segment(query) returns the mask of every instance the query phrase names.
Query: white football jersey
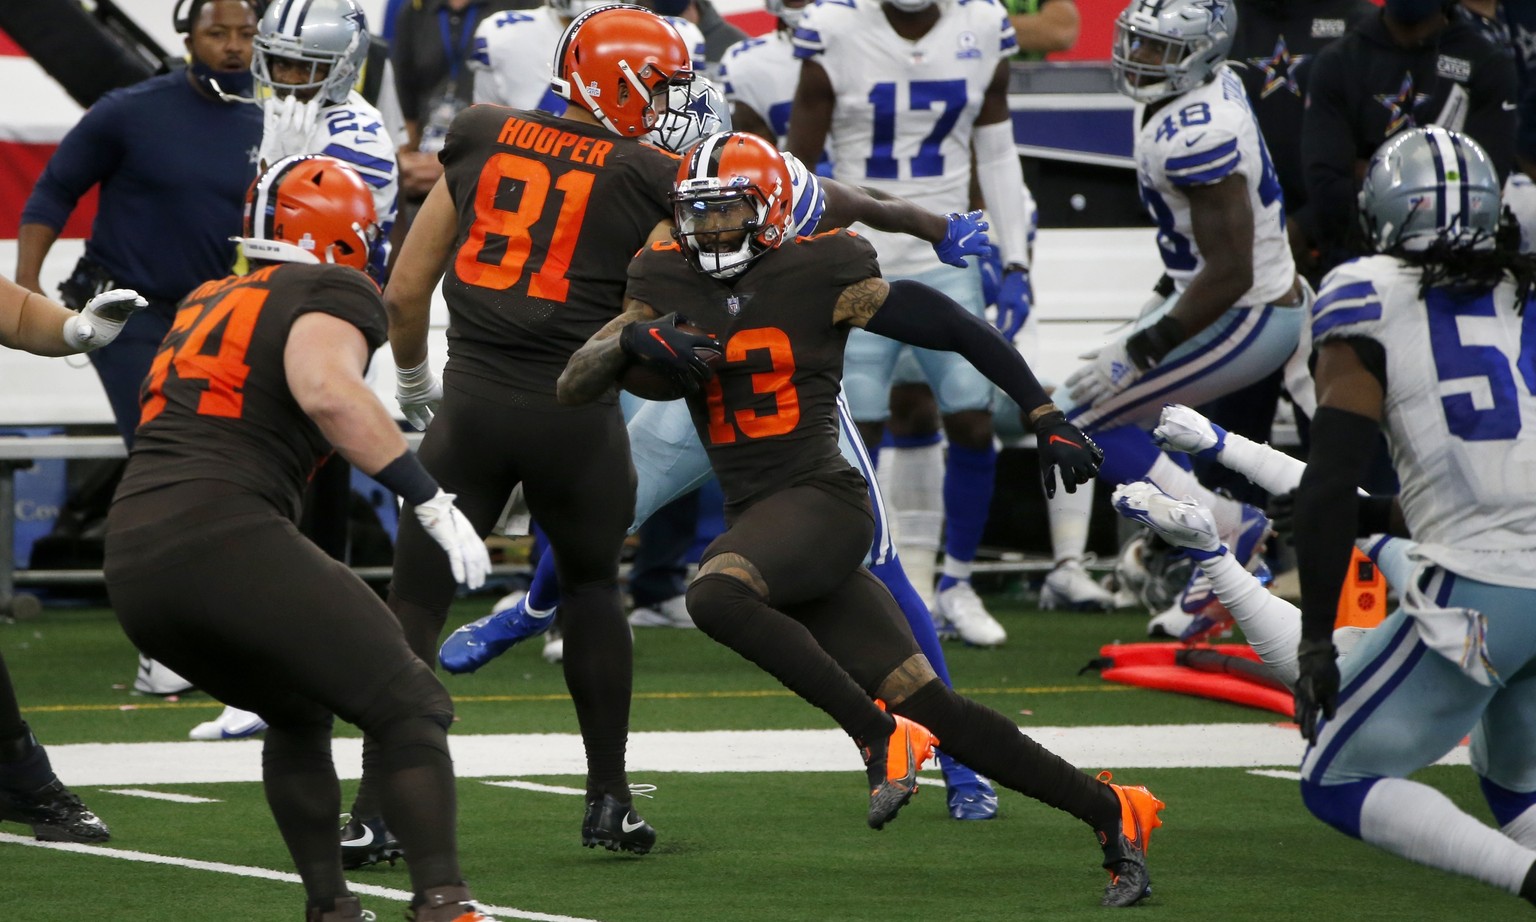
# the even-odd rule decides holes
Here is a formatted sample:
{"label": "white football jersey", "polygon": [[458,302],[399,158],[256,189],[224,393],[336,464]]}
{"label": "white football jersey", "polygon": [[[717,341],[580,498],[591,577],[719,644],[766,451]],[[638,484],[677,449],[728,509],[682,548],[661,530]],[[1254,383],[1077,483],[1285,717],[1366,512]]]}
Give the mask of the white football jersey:
{"label": "white football jersey", "polygon": [[1536,298],[1519,313],[1515,285],[1508,277],[1490,293],[1460,301],[1441,287],[1420,298],[1420,271],[1393,257],[1377,255],[1348,262],[1329,274],[1313,307],[1312,332],[1316,344],[1344,338],[1368,338],[1384,348],[1387,375],[1383,422],[1401,487],[1400,500],[1407,523],[1423,557],[1464,576],[1500,584],[1536,588],[1536,367],[1522,349],[1522,338],[1536,337]]}
{"label": "white football jersey", "polygon": [[720,71],[725,96],[732,104],[744,104],[758,114],[774,131],[778,148],[785,149],[791,108],[798,80],[799,64],[795,57],[793,45],[787,32],[777,29],[772,33],[742,40],[728,48],[721,61]]}
{"label": "white football jersey", "polygon": [[262,162],[270,165],[285,157],[303,154],[321,154],[336,158],[354,169],[371,189],[380,233],[370,256],[370,265],[379,279],[389,253],[388,239],[398,208],[399,177],[395,144],[378,110],[353,89],[345,102],[332,104],[319,109],[317,119],[300,149],[285,149],[281,140],[264,136],[259,156]]}
{"label": "white football jersey", "polygon": [[[510,10],[496,13],[480,23],[476,30],[470,65],[475,72],[473,103],[499,105],[522,109],[537,109],[559,115],[564,113],[567,103],[550,89],[555,52],[566,25],[552,8],[545,6],[530,10]],[[678,17],[664,17],[680,34],[689,48],[695,72],[704,73],[704,37],[696,25]]]}
{"label": "white football jersey", "polygon": [[[969,209],[972,131],[985,94],[1000,61],[1012,55],[1018,44],[1004,9],[992,0],[950,0],[931,31],[915,42],[899,37],[875,0],[821,0],[807,11],[793,37],[796,57],[816,60],[826,71],[837,99],[828,138],[835,178],[851,185],[866,186],[898,195],[939,214]],[[887,266],[911,276],[941,266],[931,247],[919,239],[862,228]]]}
{"label": "white football jersey", "polygon": [[819,178],[794,155],[786,151],[781,151],[791,176],[791,236],[809,236],[816,233],[826,204],[823,190]]}
{"label": "white football jersey", "polygon": [[1287,239],[1281,188],[1240,79],[1223,63],[1212,80],[1169,101],[1142,124],[1144,109],[1138,108],[1135,153],[1142,200],[1158,229],[1158,243],[1167,274],[1180,292],[1205,263],[1194,238],[1187,188],[1213,184],[1236,172],[1246,179],[1254,222],[1253,286],[1236,302],[1236,306],[1260,306],[1284,297],[1294,285],[1295,267]]}

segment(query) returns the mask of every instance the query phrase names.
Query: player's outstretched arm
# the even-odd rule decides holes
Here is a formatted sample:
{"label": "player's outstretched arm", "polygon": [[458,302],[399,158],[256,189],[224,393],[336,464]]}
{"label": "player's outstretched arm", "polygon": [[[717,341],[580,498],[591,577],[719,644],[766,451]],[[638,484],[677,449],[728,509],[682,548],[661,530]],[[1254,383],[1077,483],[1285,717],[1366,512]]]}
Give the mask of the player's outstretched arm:
{"label": "player's outstretched arm", "polygon": [[825,209],[817,225],[822,228],[845,227],[857,222],[885,232],[905,234],[931,243],[942,261],[961,267],[967,266],[965,257],[981,255],[989,247],[988,226],[980,211],[938,215],[902,198],[875,189],[851,186],[823,177],[818,179],[826,201]]}
{"label": "player's outstretched arm", "polygon": [[0,276],[0,344],[42,356],[60,356],[89,351],[112,342],[132,314],[146,306],[146,301],[131,289],[114,289],[94,296],[79,314],[51,300]]}
{"label": "player's outstretched arm", "polygon": [[937,290],[908,279],[890,283],[876,276],[848,286],[839,297],[833,322],[846,323],[918,347],[957,352],[1025,409],[1028,421],[1037,435],[1041,472],[1047,496],[1055,496],[1055,469],[1060,469],[1062,481],[1068,492],[1095,476],[1104,455],[1097,445],[1067,420],[1064,414],[1050,401],[1028,364],[998,330]]}

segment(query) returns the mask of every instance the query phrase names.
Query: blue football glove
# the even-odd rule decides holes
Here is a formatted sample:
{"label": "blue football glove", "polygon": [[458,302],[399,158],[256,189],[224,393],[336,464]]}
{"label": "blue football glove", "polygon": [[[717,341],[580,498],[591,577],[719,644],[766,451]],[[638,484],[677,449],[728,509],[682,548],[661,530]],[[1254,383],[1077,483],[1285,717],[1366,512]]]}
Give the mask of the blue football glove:
{"label": "blue football glove", "polygon": [[1011,341],[1026,322],[1032,307],[1033,295],[1029,272],[1025,270],[1016,269],[1003,275],[997,295],[997,308],[995,325],[1005,338]]}
{"label": "blue football glove", "polygon": [[978,210],[963,214],[953,213],[946,215],[947,229],[944,238],[932,246],[942,262],[957,267],[967,267],[966,256],[980,256],[990,244],[986,232],[989,227],[988,222],[982,219],[982,212]]}
{"label": "blue football glove", "polygon": [[1003,265],[1000,248],[989,242],[985,250],[978,259],[981,272],[984,304],[988,309],[996,306],[1003,275]]}

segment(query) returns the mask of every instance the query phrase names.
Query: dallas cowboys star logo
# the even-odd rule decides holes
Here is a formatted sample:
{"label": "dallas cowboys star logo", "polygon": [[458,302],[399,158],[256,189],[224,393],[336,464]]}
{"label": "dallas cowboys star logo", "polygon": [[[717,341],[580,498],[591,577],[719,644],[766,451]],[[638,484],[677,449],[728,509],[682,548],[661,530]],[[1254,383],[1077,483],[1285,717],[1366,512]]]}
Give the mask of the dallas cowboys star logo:
{"label": "dallas cowboys star logo", "polygon": [[704,92],[692,94],[685,110],[694,118],[703,121],[711,117],[716,117],[718,122],[718,116],[708,94]]}
{"label": "dallas cowboys star logo", "polygon": [[1224,18],[1227,11],[1227,0],[1202,0],[1194,4],[1195,7],[1204,9],[1209,13],[1211,23],[1213,27],[1224,22]]}
{"label": "dallas cowboys star logo", "polygon": [[1413,111],[1431,98],[1428,94],[1414,94],[1413,79],[1411,72],[1406,72],[1397,95],[1377,94],[1374,98],[1390,111],[1390,118],[1383,137],[1394,135],[1405,128],[1416,127]]}
{"label": "dallas cowboys star logo", "polygon": [[1268,58],[1251,58],[1247,61],[1263,73],[1264,82],[1260,98],[1264,99],[1283,88],[1298,97],[1302,96],[1295,74],[1300,65],[1309,55],[1302,54],[1292,55],[1287,48],[1284,35],[1279,35],[1273,54]]}

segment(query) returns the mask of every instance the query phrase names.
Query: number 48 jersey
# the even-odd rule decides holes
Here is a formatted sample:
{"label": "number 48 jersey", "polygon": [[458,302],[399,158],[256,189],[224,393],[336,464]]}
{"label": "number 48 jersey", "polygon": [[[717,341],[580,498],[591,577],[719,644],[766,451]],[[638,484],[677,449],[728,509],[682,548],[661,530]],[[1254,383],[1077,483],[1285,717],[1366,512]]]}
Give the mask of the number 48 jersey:
{"label": "number 48 jersey", "polygon": [[1180,291],[1205,264],[1194,237],[1187,189],[1214,184],[1236,173],[1246,180],[1254,222],[1253,285],[1235,306],[1263,306],[1283,297],[1295,282],[1295,268],[1286,235],[1284,206],[1280,185],[1239,77],[1224,63],[1210,81],[1167,102],[1148,117],[1138,110],[1139,132],[1134,145],[1142,198],[1158,229],[1158,242],[1166,271]]}
{"label": "number 48 jersey", "polygon": [[1516,286],[1508,277],[1490,292],[1461,299],[1444,288],[1434,288],[1420,298],[1420,271],[1392,256],[1373,256],[1345,263],[1326,277],[1313,309],[1313,338],[1317,344],[1358,337],[1376,342],[1385,351],[1384,427],[1401,484],[1400,503],[1421,555],[1459,574],[1499,584],[1536,588],[1536,360],[1536,298],[1518,311]]}
{"label": "number 48 jersey", "polygon": [[[909,41],[896,33],[876,0],[822,0],[807,11],[793,37],[796,57],[816,60],[827,72],[836,100],[828,143],[836,180],[852,185],[868,186],[900,196],[939,214],[969,208],[972,131],[985,94],[1000,62],[1017,48],[1015,33],[1003,9],[991,0],[946,3],[939,21],[919,41]],[[883,263],[913,274],[941,265],[929,245],[915,238],[860,229],[874,244]]]}

